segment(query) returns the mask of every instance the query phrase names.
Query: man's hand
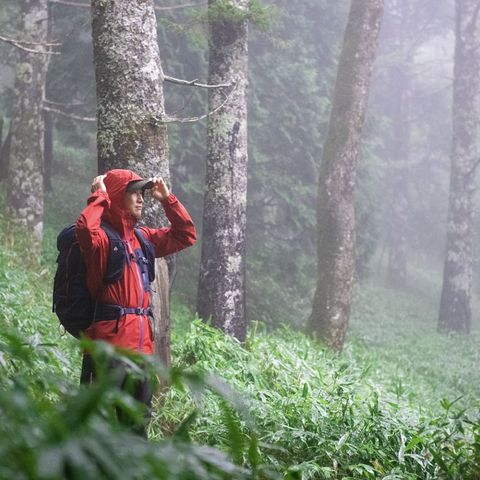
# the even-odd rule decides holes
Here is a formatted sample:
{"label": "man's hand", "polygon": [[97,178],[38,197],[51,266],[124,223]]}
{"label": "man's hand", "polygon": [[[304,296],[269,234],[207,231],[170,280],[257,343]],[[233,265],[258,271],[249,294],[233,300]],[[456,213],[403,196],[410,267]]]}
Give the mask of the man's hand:
{"label": "man's hand", "polygon": [[106,178],[106,175],[100,175],[96,177],[95,177],[92,182],[91,193],[93,193],[98,190],[102,191],[106,191],[106,188],[103,179]]}
{"label": "man's hand", "polygon": [[158,177],[154,177],[149,179],[150,180],[154,182],[154,186],[151,189],[151,196],[158,201],[162,201],[164,200],[169,196],[170,192],[163,179]]}

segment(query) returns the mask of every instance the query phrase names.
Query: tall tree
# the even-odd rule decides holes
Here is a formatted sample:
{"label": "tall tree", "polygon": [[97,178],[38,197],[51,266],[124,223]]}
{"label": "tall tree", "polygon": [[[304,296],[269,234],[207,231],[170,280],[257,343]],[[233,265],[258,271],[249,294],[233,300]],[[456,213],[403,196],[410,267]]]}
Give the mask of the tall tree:
{"label": "tall tree", "polygon": [[408,115],[409,103],[409,80],[408,67],[404,65],[398,65],[390,68],[390,86],[393,99],[391,116],[392,122],[392,130],[390,140],[390,158],[393,164],[394,180],[391,207],[388,211],[389,221],[389,231],[388,235],[389,253],[387,271],[387,279],[389,284],[395,287],[405,287],[407,280],[407,243],[408,209],[409,204],[408,191],[409,186],[408,177],[408,161],[410,138],[409,131],[410,127]]}
{"label": "tall tree", "polygon": [[[389,121],[384,123],[384,133],[380,134],[384,149],[380,151],[384,172],[381,184],[382,192],[377,191],[376,196],[383,198],[379,205],[384,205],[384,224],[388,251],[387,276],[388,284],[395,287],[404,287],[407,281],[408,264],[411,256],[418,252],[418,240],[424,230],[425,224],[415,225],[422,202],[417,195],[428,204],[425,186],[421,181],[421,173],[429,168],[426,160],[433,146],[440,147],[438,142],[429,142],[428,129],[430,125],[438,132],[439,124],[435,116],[439,115],[438,108],[425,108],[425,102],[442,90],[440,74],[432,71],[436,63],[432,61],[432,45],[438,44],[440,38],[445,39],[450,32],[448,4],[450,0],[392,0],[385,5],[382,34],[379,43],[377,81],[373,80],[372,92],[376,92],[371,102],[377,117],[384,115]],[[443,162],[436,153],[437,168],[441,168]],[[425,85],[425,77],[431,80],[429,86]],[[434,172],[429,171],[429,176],[432,181]]]}
{"label": "tall tree", "polygon": [[389,66],[389,88],[392,99],[390,116],[392,129],[388,144],[389,156],[394,166],[394,185],[392,197],[392,204],[388,211],[389,223],[389,232],[388,236],[389,252],[387,271],[387,279],[389,284],[395,287],[405,287],[407,280],[407,236],[409,199],[408,194],[408,161],[410,142],[409,100],[410,94],[410,66],[413,62],[413,55],[416,51],[405,41],[408,34],[408,22],[412,5],[409,0],[403,0],[395,4],[395,17],[392,21],[391,30],[394,36],[393,46],[396,50],[398,59],[396,64]]}
{"label": "tall tree", "polygon": [[342,351],[349,320],[355,264],[355,242],[354,191],[356,176],[356,162],[366,110],[371,74],[375,58],[383,11],[383,0],[352,0],[345,36],[339,63],[328,130],[323,150],[320,169],[317,218],[318,226],[318,242],[317,259],[318,277],[312,312],[308,325],[309,331],[335,351]]}
{"label": "tall tree", "polygon": [[470,305],[472,276],[472,247],[474,175],[478,162],[478,106],[480,82],[480,35],[479,20],[480,2],[476,0],[456,0],[456,32],[453,91],[452,127],[453,133],[451,157],[450,187],[447,230],[447,241],[444,266],[443,284],[440,305],[438,324],[438,329],[469,333],[471,326],[471,309]]}
{"label": "tall tree", "polygon": [[[162,121],[164,117],[163,76],[157,39],[156,21],[153,0],[92,0],[92,30],[95,71],[97,88],[98,150],[99,173],[114,168],[131,169],[143,177],[160,176],[170,185],[170,178],[168,156],[168,142],[166,126]],[[165,364],[170,364],[170,331],[168,271],[165,260],[159,259],[156,266],[157,275],[151,298],[154,315],[155,353]],[[151,227],[164,227],[166,222],[163,210],[157,202],[149,202],[145,208],[144,218]]]}
{"label": "tall tree", "polygon": [[13,220],[27,227],[36,239],[34,248],[38,249],[42,238],[43,229],[43,109],[46,73],[48,62],[47,42],[48,20],[47,0],[20,0],[19,41],[15,66],[14,105],[11,126],[11,137],[7,189],[7,209]]}
{"label": "tall tree", "polygon": [[[243,13],[248,3],[244,0],[209,0],[210,55],[209,60],[209,84],[231,84],[234,90],[223,108],[209,118],[207,128],[207,165],[203,222],[202,251],[196,311],[203,320],[211,319],[211,324],[241,341],[245,341],[246,333],[245,304],[245,241],[246,219],[247,169],[247,103],[246,98],[248,51],[247,45],[248,33],[247,21]],[[226,100],[220,91],[216,89],[210,92],[209,99],[210,112]]]}

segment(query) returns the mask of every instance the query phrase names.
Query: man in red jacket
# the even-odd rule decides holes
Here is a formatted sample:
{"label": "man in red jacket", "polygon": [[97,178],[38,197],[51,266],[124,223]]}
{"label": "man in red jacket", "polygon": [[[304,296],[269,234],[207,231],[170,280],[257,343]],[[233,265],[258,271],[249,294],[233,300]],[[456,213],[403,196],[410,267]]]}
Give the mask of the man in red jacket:
{"label": "man in red jacket", "polygon": [[[92,193],[87,200],[87,206],[77,221],[76,233],[87,268],[87,285],[92,297],[97,299],[97,311],[94,322],[85,332],[86,337],[93,340],[103,340],[115,345],[140,353],[153,354],[153,333],[149,318],[149,283],[142,264],[143,255],[140,242],[134,232],[137,222],[141,217],[144,200],[143,196],[145,189],[151,189],[151,196],[162,204],[171,227],[158,229],[140,227],[141,232],[147,241],[153,244],[155,257],[162,257],[179,251],[192,245],[196,239],[195,228],[189,215],[184,207],[168,189],[162,178],[154,177],[146,181],[130,170],[111,170],[104,175],[96,176],[92,183]],[[123,277],[114,284],[103,284],[109,258],[109,241],[106,233],[101,227],[102,220],[114,228],[125,244],[127,256]],[[152,395],[147,381],[137,384],[135,397],[150,407]],[[85,355],[82,367],[81,383],[89,383],[94,377],[93,366],[89,355]],[[117,305],[121,310],[114,320],[109,317],[107,305]],[[120,374],[120,383],[125,382],[125,375]],[[121,372],[121,365],[112,366]]]}

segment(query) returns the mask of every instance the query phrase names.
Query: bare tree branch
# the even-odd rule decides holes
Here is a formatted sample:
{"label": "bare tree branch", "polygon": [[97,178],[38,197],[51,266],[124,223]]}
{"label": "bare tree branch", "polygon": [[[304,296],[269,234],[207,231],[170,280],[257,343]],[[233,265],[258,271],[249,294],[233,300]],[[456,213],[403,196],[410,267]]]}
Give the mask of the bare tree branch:
{"label": "bare tree branch", "polygon": [[478,2],[473,13],[472,14],[471,20],[468,25],[467,25],[465,30],[468,31],[473,32],[476,27],[476,25],[480,11],[480,2]]}
{"label": "bare tree branch", "polygon": [[186,117],[184,118],[172,117],[168,115],[162,116],[164,117],[160,120],[164,123],[174,123],[172,122],[186,123],[195,122],[204,119],[220,110],[227,102],[233,94],[236,89],[236,85],[232,90],[226,97],[223,103],[212,111],[202,116],[196,117]]}
{"label": "bare tree branch", "polygon": [[77,115],[72,114],[56,109],[50,107],[44,106],[44,110],[51,113],[58,115],[65,116],[65,117],[77,120],[89,122],[96,122],[96,118],[88,117],[84,117]]}
{"label": "bare tree branch", "polygon": [[[190,7],[194,7],[205,6],[209,4],[205,2],[204,3],[196,4],[193,3],[174,6],[165,6],[167,7],[154,6],[154,9],[160,11],[165,11],[181,9]],[[90,8],[92,6],[88,3],[83,3],[71,1],[61,0],[48,0],[52,3],[80,7]]]}
{"label": "bare tree branch", "polygon": [[466,175],[471,176],[474,174],[480,163],[480,159],[479,158],[468,173],[468,174]]}
{"label": "bare tree branch", "polygon": [[10,44],[24,51],[31,53],[39,54],[54,55],[59,55],[60,52],[49,51],[45,50],[36,50],[23,46],[24,44],[31,45],[46,46],[44,47],[55,46],[59,44],[52,44],[44,43],[46,44],[28,42],[24,42],[19,40],[11,39],[1,36],[0,35],[0,40]]}
{"label": "bare tree branch", "polygon": [[85,102],[78,102],[66,103],[56,102],[52,100],[46,99],[43,101],[51,105],[63,107],[81,106],[85,105]]}
{"label": "bare tree branch", "polygon": [[228,84],[210,85],[197,83],[198,79],[197,79],[190,81],[176,78],[164,75],[164,81],[176,84],[187,86],[193,86],[201,88],[212,88],[229,87],[232,85]]}
{"label": "bare tree branch", "polygon": [[[79,24],[73,26],[70,32],[69,32],[63,36],[58,38],[53,41],[56,42],[61,42],[70,36],[78,30],[87,24],[90,23],[90,20],[87,20]],[[59,45],[62,45],[62,43],[59,43]]]}
{"label": "bare tree branch", "polygon": [[193,3],[180,5],[174,6],[168,6],[162,7],[158,6],[154,6],[154,9],[160,11],[164,11],[180,9],[191,7],[196,7],[208,5],[208,3],[204,2],[205,3],[195,4]]}
{"label": "bare tree branch", "polygon": [[195,93],[196,92],[192,93],[189,99],[185,102],[184,102],[183,106],[172,114],[173,115],[175,115],[179,113],[185,109],[192,99],[194,97]]}
{"label": "bare tree branch", "polygon": [[52,3],[55,3],[60,4],[73,6],[90,8],[92,6],[88,3],[81,3],[71,2],[63,0],[49,0],[51,4]]}
{"label": "bare tree branch", "polygon": [[1,37],[3,41],[11,42],[19,44],[23,46],[27,45],[32,46],[46,46],[51,47],[58,46],[62,45],[59,43],[55,43],[58,41],[56,40],[55,40],[51,42],[33,42],[16,39],[9,39],[5,37]]}

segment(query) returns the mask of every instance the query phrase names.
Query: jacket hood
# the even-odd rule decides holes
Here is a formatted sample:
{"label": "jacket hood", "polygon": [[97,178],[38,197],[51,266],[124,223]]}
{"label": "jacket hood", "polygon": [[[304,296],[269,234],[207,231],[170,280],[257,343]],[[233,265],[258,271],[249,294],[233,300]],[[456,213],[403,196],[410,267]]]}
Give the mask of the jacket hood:
{"label": "jacket hood", "polygon": [[128,211],[125,205],[125,193],[128,183],[135,180],[143,180],[140,176],[129,170],[115,169],[105,173],[106,177],[104,181],[111,204],[109,209],[104,211],[103,217],[106,222],[113,226],[121,236],[124,236],[128,230],[132,229],[137,224],[137,218]]}

